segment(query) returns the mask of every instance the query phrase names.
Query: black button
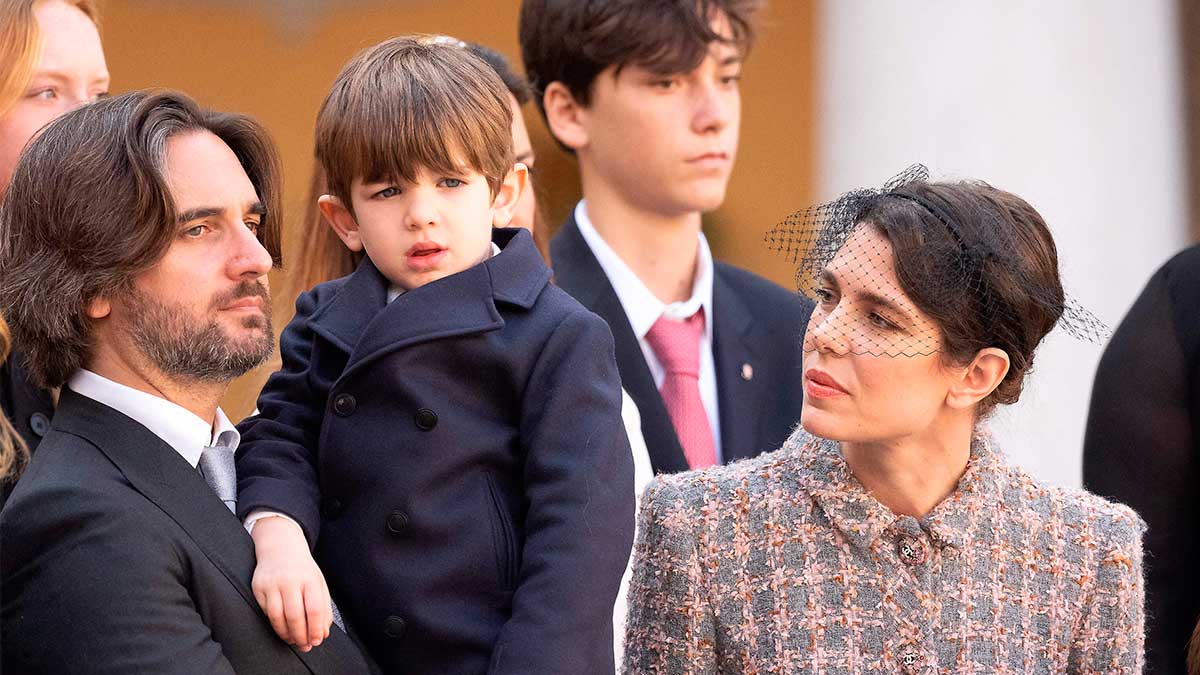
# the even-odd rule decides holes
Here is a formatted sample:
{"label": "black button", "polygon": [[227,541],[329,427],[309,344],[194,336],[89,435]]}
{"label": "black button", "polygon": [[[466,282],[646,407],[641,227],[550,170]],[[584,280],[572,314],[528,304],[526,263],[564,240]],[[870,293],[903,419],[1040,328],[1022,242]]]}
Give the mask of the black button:
{"label": "black button", "polygon": [[342,507],[341,501],[333,497],[326,497],[322,499],[321,506],[321,511],[323,518],[330,519],[336,518],[341,513]]}
{"label": "black button", "polygon": [[336,415],[344,417],[352,415],[356,409],[357,403],[355,398],[352,394],[343,393],[336,396],[333,407]]}
{"label": "black button", "polygon": [[436,427],[438,420],[438,415],[432,410],[427,408],[423,408],[418,410],[415,416],[415,422],[417,427],[424,431],[429,431]]}
{"label": "black button", "polygon": [[384,622],[383,631],[386,636],[392,639],[398,639],[402,637],[406,629],[406,623],[401,617],[392,615],[388,617]]}
{"label": "black button", "polygon": [[397,510],[390,513],[386,520],[386,524],[388,531],[394,534],[400,534],[409,525],[409,518],[407,514],[401,511]]}
{"label": "black button", "polygon": [[35,412],[30,416],[29,423],[32,431],[39,437],[44,437],[50,427],[50,422],[48,417],[42,412]]}

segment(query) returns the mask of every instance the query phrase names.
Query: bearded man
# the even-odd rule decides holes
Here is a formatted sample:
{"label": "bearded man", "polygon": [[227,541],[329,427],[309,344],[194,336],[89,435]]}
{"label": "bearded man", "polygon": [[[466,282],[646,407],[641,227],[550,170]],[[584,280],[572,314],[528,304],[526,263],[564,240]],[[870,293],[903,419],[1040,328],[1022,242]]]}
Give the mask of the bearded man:
{"label": "bearded man", "polygon": [[135,92],[81,107],[50,125],[23,153],[0,212],[0,309],[28,356],[32,371],[45,387],[62,387],[54,422],[0,516],[2,670],[25,673],[180,672],[352,673],[369,671],[363,656],[347,635],[335,627],[320,646],[302,651],[278,640],[251,591],[254,546],[232,511],[236,501],[233,457],[239,434],[217,405],[231,380],[262,362],[273,349],[267,274],[279,260],[279,163],[272,143],[262,127],[244,116],[203,111],[182,94]]}

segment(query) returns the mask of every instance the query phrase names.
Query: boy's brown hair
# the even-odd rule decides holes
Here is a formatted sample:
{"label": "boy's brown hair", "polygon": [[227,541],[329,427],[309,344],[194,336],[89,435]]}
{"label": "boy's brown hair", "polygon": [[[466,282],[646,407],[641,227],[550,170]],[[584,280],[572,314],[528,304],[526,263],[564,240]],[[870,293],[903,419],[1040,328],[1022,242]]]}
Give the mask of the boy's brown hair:
{"label": "boy's brown hair", "polygon": [[273,142],[263,127],[246,116],[204,110],[185,94],[168,91],[135,91],[83,106],[55,120],[24,150],[0,210],[0,312],[10,325],[14,344],[26,355],[34,378],[44,387],[61,386],[76,369],[86,366],[93,349],[93,330],[86,309],[94,298],[122,296],[131,289],[135,277],[157,265],[178,236],[176,208],[163,174],[167,141],[178,135],[208,131],[222,140],[235,153],[267,211],[256,235],[277,266],[280,262],[281,167]]}
{"label": "boy's brown hair", "polygon": [[394,38],[360,52],[341,70],[322,106],[317,119],[315,153],[326,174],[330,191],[353,214],[349,188],[355,179],[369,183],[388,180],[414,181],[419,168],[454,176],[462,170],[461,162],[486,177],[494,197],[514,163],[511,136],[512,113],[505,85],[491,67],[466,50],[431,37],[407,36]]}
{"label": "boy's brown hair", "polygon": [[[702,62],[712,41],[729,43],[744,55],[749,50],[755,38],[754,21],[765,0],[523,0],[519,20],[519,36],[525,70],[540,110],[545,115],[543,95],[547,86],[555,81],[563,83],[577,102],[584,106],[590,105],[592,84],[600,73],[610,66],[616,66],[617,71],[628,65],[637,65],[658,73],[669,75],[692,71]],[[713,30],[712,19],[723,15],[729,23],[729,35],[721,35]]]}

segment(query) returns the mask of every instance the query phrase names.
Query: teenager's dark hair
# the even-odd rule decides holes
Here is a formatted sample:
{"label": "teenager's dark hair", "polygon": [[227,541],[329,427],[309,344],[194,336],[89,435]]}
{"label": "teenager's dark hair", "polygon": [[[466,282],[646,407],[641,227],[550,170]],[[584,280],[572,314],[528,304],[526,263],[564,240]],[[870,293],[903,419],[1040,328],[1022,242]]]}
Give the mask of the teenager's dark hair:
{"label": "teenager's dark hair", "polygon": [[[754,41],[754,19],[764,0],[523,0],[519,20],[519,36],[525,70],[540,110],[545,114],[543,94],[550,82],[562,82],[580,104],[589,105],[592,84],[599,73],[610,66],[622,67],[635,64],[663,74],[685,73],[699,66],[713,41],[728,42],[745,54]],[[720,13],[729,20],[730,35],[722,36],[712,30],[711,19]]]}
{"label": "teenager's dark hair", "polygon": [[49,125],[22,153],[0,211],[0,311],[11,327],[15,345],[27,355],[32,373],[43,387],[59,386],[89,359],[94,339],[86,309],[96,297],[117,297],[129,290],[135,276],[155,267],[177,237],[177,211],[163,175],[167,140],[182,134],[206,130],[223,140],[239,159],[266,210],[256,235],[278,266],[280,262],[281,167],[273,143],[264,128],[246,116],[205,111],[185,94],[167,91],[139,91],[101,100],[68,113]]}
{"label": "teenager's dark hair", "polygon": [[[906,296],[941,328],[943,356],[955,364],[969,363],[982,348],[1002,348],[1010,358],[1010,370],[995,391],[980,404],[980,414],[985,414],[997,404],[1011,404],[1019,398],[1024,380],[1032,365],[1036,346],[1064,314],[1065,298],[1059,274],[1057,250],[1048,227],[1036,210],[1022,198],[981,182],[914,182],[902,189],[938,209],[938,215],[911,199],[889,198],[874,199],[856,220],[874,225],[892,244],[896,274]],[[933,258],[948,250],[959,250],[971,242],[1005,241],[1007,249],[978,259],[967,284],[960,269]]]}

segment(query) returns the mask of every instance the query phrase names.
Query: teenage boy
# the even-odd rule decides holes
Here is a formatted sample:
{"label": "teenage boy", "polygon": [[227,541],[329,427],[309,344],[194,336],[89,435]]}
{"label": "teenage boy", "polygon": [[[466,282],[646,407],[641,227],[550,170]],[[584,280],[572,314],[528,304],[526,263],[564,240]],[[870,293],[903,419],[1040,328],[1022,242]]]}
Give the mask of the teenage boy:
{"label": "teenage boy", "polygon": [[318,203],[344,244],[367,255],[353,275],[319,285],[298,299],[296,317],[281,336],[282,370],[272,375],[257,403],[262,414],[243,423],[238,463],[241,515],[251,521],[259,561],[254,588],[280,635],[303,646],[317,643],[330,625],[326,578],[346,619],[388,673],[613,673],[612,607],[633,540],[633,461],[621,420],[621,389],[607,324],[556,287],[527,230],[505,229],[525,182],[525,167],[514,164],[510,131],[512,111],[504,85],[488,65],[461,48],[428,39],[396,38],[365,50],[342,69],[318,116],[316,152],[332,191]]}
{"label": "teenage boy", "polygon": [[244,116],[204,112],[183,94],[134,92],[81,107],[51,124],[23,153],[0,213],[0,305],[41,386],[63,387],[52,425],[0,516],[3,670],[8,673],[368,673],[362,654],[342,630],[334,629],[320,647],[303,654],[278,639],[251,593],[254,545],[233,512],[237,432],[217,405],[231,380],[262,362],[273,349],[266,275],[278,260],[280,211],[278,159],[266,131]]}
{"label": "teenage boy", "polygon": [[739,80],[742,61],[753,40],[752,20],[761,2],[749,0],[596,0],[523,0],[520,18],[520,40],[526,69],[551,132],[579,161],[583,198],[550,244],[556,282],[584,305],[607,320],[613,332],[621,380],[640,410],[644,437],[656,472],[671,472],[729,462],[780,447],[799,418],[802,400],[800,339],[812,308],[797,295],[743,270],[713,260],[701,227],[701,215],[721,205],[737,148],[740,113]]}

